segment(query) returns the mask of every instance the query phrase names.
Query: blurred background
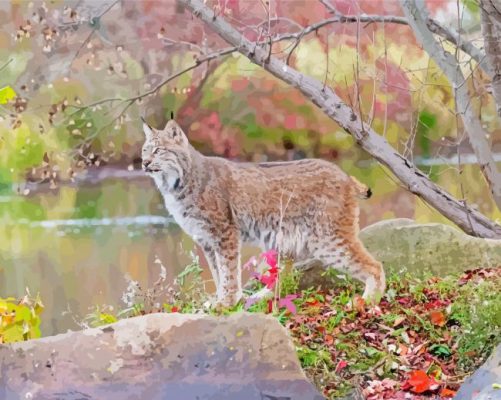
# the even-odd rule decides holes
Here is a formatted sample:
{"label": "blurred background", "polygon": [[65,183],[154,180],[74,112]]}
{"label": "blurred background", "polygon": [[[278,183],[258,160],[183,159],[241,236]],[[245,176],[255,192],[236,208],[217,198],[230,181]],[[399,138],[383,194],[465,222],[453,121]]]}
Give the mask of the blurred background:
{"label": "blurred background", "polygon": [[[159,268],[154,259],[160,259],[172,277],[191,261],[190,251],[201,254],[170,218],[153,183],[140,169],[140,151],[143,141],[139,116],[144,115],[152,125],[162,128],[172,111],[195,147],[203,153],[241,161],[289,160],[315,156],[331,161],[372,188],[373,198],[361,203],[361,227],[389,218],[404,217],[423,222],[449,222],[432,208],[402,188],[391,174],[356,145],[353,139],[299,93],[235,52],[203,61],[207,55],[229,47],[174,1],[52,1],[2,0],[0,10],[0,296],[23,296],[26,288],[40,295],[46,307],[42,328],[44,335],[77,328],[75,321],[84,317],[93,306],[103,304],[120,307],[128,276],[147,287],[158,278]],[[444,75],[420,48],[409,26],[392,23],[338,23],[322,27],[301,40],[290,60],[292,66],[331,87],[398,150],[454,196],[464,200],[494,220],[500,218],[454,109],[453,91]],[[333,15],[320,0],[228,0],[213,2],[215,7],[252,40],[260,40],[260,28],[265,23],[274,35],[294,33]],[[474,0],[428,1],[429,13],[445,26],[459,30],[464,38],[477,45],[481,37],[478,6]],[[477,65],[460,53],[478,104],[484,127],[489,133],[495,159],[501,159],[500,127],[487,79]],[[347,15],[403,15],[397,0],[330,0],[338,12]],[[290,39],[275,46],[276,56],[285,56],[294,44]]]}

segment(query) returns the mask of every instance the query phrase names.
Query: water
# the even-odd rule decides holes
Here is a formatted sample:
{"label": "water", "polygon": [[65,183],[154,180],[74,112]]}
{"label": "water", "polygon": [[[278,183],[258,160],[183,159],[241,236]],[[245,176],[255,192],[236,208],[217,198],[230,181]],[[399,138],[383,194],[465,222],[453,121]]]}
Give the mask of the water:
{"label": "water", "polygon": [[120,298],[127,287],[127,275],[145,287],[151,286],[159,277],[159,266],[154,261],[157,256],[164,263],[170,280],[191,261],[189,252],[194,249],[193,243],[172,221],[165,210],[155,187],[149,179],[138,179],[131,181],[106,181],[99,185],[80,188],[62,188],[56,191],[24,197],[16,196],[3,196],[0,205],[2,224],[0,231],[0,297],[22,297],[27,287],[33,295],[39,293],[46,308],[42,316],[42,334],[47,335],[78,328],[76,321],[80,321],[97,305],[110,305],[114,307],[125,307]]}

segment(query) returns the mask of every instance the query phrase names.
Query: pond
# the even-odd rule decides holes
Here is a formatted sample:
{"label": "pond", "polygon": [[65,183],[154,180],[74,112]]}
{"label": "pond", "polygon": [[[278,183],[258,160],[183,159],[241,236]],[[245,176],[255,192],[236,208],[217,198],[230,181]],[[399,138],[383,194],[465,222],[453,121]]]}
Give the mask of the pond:
{"label": "pond", "polygon": [[130,180],[108,180],[98,185],[81,187],[64,187],[54,191],[28,196],[3,196],[0,200],[0,213],[3,223],[0,232],[0,297],[22,296],[28,288],[32,294],[39,293],[45,306],[42,322],[42,334],[47,335],[78,328],[78,323],[97,305],[110,305],[114,307],[124,307],[121,298],[127,286],[126,276],[138,281],[143,287],[148,287],[159,278],[160,268],[154,261],[158,257],[166,267],[170,280],[191,261],[190,251],[194,249],[193,243],[170,218],[164,208],[160,196],[149,178]]}

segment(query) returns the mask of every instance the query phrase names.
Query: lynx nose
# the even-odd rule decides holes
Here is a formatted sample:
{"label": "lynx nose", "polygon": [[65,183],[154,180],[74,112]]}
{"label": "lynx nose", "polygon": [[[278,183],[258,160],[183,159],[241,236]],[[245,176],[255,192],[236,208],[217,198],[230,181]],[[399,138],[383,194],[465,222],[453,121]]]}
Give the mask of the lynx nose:
{"label": "lynx nose", "polygon": [[145,169],[150,165],[152,161],[150,160],[143,160],[143,166]]}

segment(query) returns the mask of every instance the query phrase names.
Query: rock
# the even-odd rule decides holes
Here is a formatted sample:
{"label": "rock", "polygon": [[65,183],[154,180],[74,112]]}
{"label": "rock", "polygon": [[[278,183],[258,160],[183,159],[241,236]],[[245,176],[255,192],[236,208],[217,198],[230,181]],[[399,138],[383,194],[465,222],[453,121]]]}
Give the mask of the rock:
{"label": "rock", "polygon": [[50,400],[131,399],[166,400],[216,399],[267,400],[319,400],[323,398],[306,378],[299,365],[294,347],[285,330],[274,317],[258,314],[239,313],[227,317],[176,314],[153,314],[124,320],[104,327],[68,333],[36,340],[0,346],[0,400],[26,399]]}
{"label": "rock", "polygon": [[425,271],[429,271],[436,275],[445,275],[479,267],[491,267],[501,265],[501,240],[483,239],[470,236],[451,226],[437,223],[420,224],[408,219],[398,219],[379,222],[363,229],[360,233],[360,237],[366,247],[373,256],[383,263],[386,271],[398,271],[405,269],[412,273],[421,273]]}
{"label": "rock", "polygon": [[501,345],[499,345],[493,352],[489,358],[473,375],[466,379],[466,380],[454,398],[454,400],[490,400],[501,399],[501,388],[497,388],[493,387],[493,384],[501,385]]}
{"label": "rock", "polygon": [[[501,240],[483,239],[470,236],[457,229],[447,225],[437,223],[419,224],[412,220],[403,218],[382,221],[366,227],[360,232],[359,236],[367,249],[376,259],[382,262],[386,273],[405,270],[418,275],[428,271],[439,276],[461,272],[468,269],[497,266],[501,265]],[[306,289],[310,287],[327,287],[332,286],[332,278],[325,278],[325,271],[321,264],[313,263],[303,269],[303,273],[299,285],[300,289]]]}

